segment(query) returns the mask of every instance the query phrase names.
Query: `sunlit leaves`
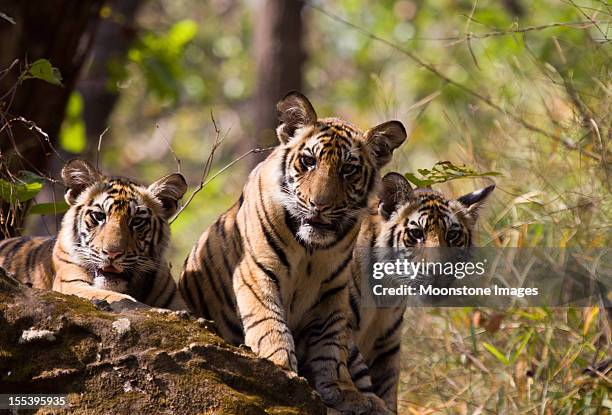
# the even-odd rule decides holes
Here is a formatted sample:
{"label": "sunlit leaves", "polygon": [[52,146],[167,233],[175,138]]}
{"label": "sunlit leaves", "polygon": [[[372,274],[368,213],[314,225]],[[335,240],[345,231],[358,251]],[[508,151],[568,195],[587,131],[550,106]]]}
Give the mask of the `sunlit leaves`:
{"label": "sunlit leaves", "polygon": [[68,210],[69,206],[65,201],[61,201],[53,203],[45,203],[33,204],[28,211],[27,215],[54,215],[64,213]]}
{"label": "sunlit leaves", "polygon": [[62,84],[62,77],[60,72],[58,68],[53,67],[49,61],[45,59],[39,59],[27,66],[27,67],[20,76],[20,80],[33,79],[39,79],[47,82],[51,84],[61,86]]}
{"label": "sunlit leaves", "polygon": [[66,151],[77,154],[81,153],[85,150],[87,142],[85,125],[82,118],[83,106],[83,100],[81,96],[78,92],[73,92],[70,96],[66,111],[66,115],[62,127],[60,134],[60,146]]}
{"label": "sunlit leaves", "polygon": [[0,178],[0,199],[13,204],[17,202],[25,202],[35,197],[42,189],[44,181],[45,179],[31,172],[26,171],[22,171],[13,183],[11,182]]}
{"label": "sunlit leaves", "polygon": [[473,178],[495,176],[501,176],[501,173],[493,171],[478,172],[471,168],[464,165],[461,166],[455,165],[449,161],[437,162],[431,169],[418,169],[418,173],[423,177],[419,179],[414,173],[406,173],[405,176],[409,181],[418,187],[425,187],[453,180],[464,178]]}
{"label": "sunlit leaves", "polygon": [[175,104],[178,100],[181,92],[181,81],[183,77],[183,71],[181,62],[185,47],[196,35],[198,28],[197,24],[191,20],[182,20],[173,25],[166,33],[149,32],[143,35],[132,49],[128,53],[129,60],[137,64],[144,75],[149,90],[163,100],[168,100]]}

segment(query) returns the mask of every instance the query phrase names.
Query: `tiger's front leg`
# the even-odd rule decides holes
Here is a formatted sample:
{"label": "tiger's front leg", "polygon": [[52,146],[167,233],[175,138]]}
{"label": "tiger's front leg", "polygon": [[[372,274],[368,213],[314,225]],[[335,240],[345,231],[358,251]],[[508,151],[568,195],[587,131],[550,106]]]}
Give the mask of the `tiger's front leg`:
{"label": "tiger's front leg", "polygon": [[374,344],[378,353],[374,358],[370,366],[370,373],[374,390],[377,396],[384,400],[387,406],[395,412],[397,412],[397,399],[400,370],[400,346],[401,336],[379,338]]}
{"label": "tiger's front leg", "polygon": [[302,373],[321,396],[327,406],[344,414],[384,414],[388,413],[379,399],[372,399],[358,390],[351,378],[348,367],[348,355],[349,335],[347,321],[348,291],[345,283],[332,287],[325,287],[318,302],[309,313],[313,315],[313,319],[307,326],[303,334],[303,342],[300,346],[305,348],[305,360],[299,364],[304,368]]}
{"label": "tiger's front leg", "polygon": [[267,359],[287,370],[297,373],[297,360],[293,337],[286,321],[285,312],[281,299],[277,282],[273,279],[271,270],[263,269],[249,255],[238,266],[234,275],[234,290],[245,337],[245,343],[255,353],[259,356]]}

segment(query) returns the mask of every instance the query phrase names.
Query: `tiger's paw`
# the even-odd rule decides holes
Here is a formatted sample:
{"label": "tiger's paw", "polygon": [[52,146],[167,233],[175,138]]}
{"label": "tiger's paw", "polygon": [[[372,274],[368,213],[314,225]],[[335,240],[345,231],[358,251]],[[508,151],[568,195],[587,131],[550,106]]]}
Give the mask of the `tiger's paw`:
{"label": "tiger's paw", "polygon": [[266,358],[282,368],[286,371],[295,373],[297,376],[297,360],[294,353],[290,354],[286,352],[282,353],[277,353],[274,355]]}
{"label": "tiger's paw", "polygon": [[321,389],[319,392],[325,405],[331,409],[343,415],[366,415],[380,412],[371,412],[375,409],[371,399],[355,389],[343,387],[339,385],[333,385]]}
{"label": "tiger's paw", "polygon": [[372,404],[372,410],[368,413],[371,415],[393,415],[396,413],[389,409],[384,401],[374,393],[366,393],[365,396],[369,399]]}

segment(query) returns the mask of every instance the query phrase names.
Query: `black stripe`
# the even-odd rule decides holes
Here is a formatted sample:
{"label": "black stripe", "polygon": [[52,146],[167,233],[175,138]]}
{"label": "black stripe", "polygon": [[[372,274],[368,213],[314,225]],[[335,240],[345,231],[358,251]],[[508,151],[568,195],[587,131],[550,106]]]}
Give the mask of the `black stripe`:
{"label": "black stripe", "polygon": [[[228,305],[234,305],[235,301],[229,292],[227,286],[221,280],[221,289],[219,289],[217,282],[215,277],[220,273],[213,274],[211,270],[206,261],[201,261],[209,278],[212,282],[212,286],[218,299]],[[211,253],[210,244],[210,237],[206,239],[205,248],[207,252],[206,258],[210,259],[212,264],[214,258]],[[231,277],[232,273],[230,272],[228,276]],[[220,296],[222,291],[223,298]]]}
{"label": "black stripe", "polygon": [[29,237],[20,237],[15,244],[11,247],[11,251],[6,255],[5,259],[5,263],[10,264],[10,263],[15,255],[19,252],[20,248],[21,248],[29,242],[30,242],[31,238]]}
{"label": "black stripe", "polygon": [[291,334],[291,332],[287,329],[283,330],[274,329],[267,331],[264,335],[259,338],[257,344],[257,350],[260,350],[261,346],[261,344],[265,338],[272,334],[277,333],[282,335],[287,334]]}
{"label": "black stripe", "polygon": [[84,206],[80,205],[75,207],[75,210],[73,216],[73,227],[72,231],[74,240],[80,245],[79,238],[79,234],[78,225],[81,219],[80,217],[82,212],[83,207]]}
{"label": "black stripe", "polygon": [[[273,309],[267,304],[263,301],[263,300],[255,290],[252,285],[247,282],[242,273],[240,269],[239,270],[239,276],[246,287],[250,290],[253,295],[261,305],[263,307],[269,311],[279,316],[281,316],[281,314],[277,311]],[[248,270],[250,272],[251,272],[249,268]],[[247,267],[248,269],[248,265],[247,263]],[[278,307],[278,304],[274,304],[277,305]]]}
{"label": "black stripe", "polygon": [[69,280],[61,279],[61,281],[65,283],[80,282],[87,283],[85,284],[91,285],[91,283],[92,282],[81,279],[77,279]]}
{"label": "black stripe", "polygon": [[175,287],[172,293],[168,297],[167,299],[162,306],[162,308],[168,308],[168,307],[172,301],[177,289]]}
{"label": "black stripe", "polygon": [[[269,224],[273,234],[274,238],[278,239],[281,244],[286,245],[287,243],[277,230],[273,221],[271,221],[263,199],[263,192],[261,191],[262,187],[261,180],[261,174],[258,179],[259,195],[259,200],[264,216],[266,220],[265,222]],[[255,204],[256,210],[257,215],[259,216],[259,209],[257,204]],[[264,223],[260,217],[259,219],[262,224]]]}
{"label": "black stripe", "polygon": [[281,351],[284,351],[289,356],[291,356],[291,351],[288,349],[284,347],[280,347],[276,349],[271,353],[265,356],[262,356],[267,359],[268,359],[275,355],[277,353]]}
{"label": "black stripe", "polygon": [[231,332],[237,340],[237,341],[241,342],[244,338],[244,332],[242,326],[238,325],[232,320],[228,317],[229,316],[222,311],[224,310],[218,310],[221,312],[221,316],[222,320],[225,325]]}
{"label": "black stripe", "polygon": [[[162,290],[160,292],[152,303],[157,304],[160,299],[166,291],[169,285],[173,282],[172,277],[166,274],[166,280]],[[148,283],[149,288],[147,294],[142,298],[147,298],[150,294],[156,283],[159,283],[160,276],[158,272],[154,275],[154,279],[149,285]],[[165,304],[169,303],[172,298],[172,292],[171,292],[168,300],[163,303]],[[162,308],[166,308],[164,305]]]}
{"label": "black stripe", "polygon": [[79,265],[71,261],[65,259],[59,256],[58,256],[55,258],[62,262],[72,265],[74,265],[79,266]]}
{"label": "black stripe", "polygon": [[391,389],[392,388],[397,386],[396,382],[395,381],[387,384],[384,388],[381,389],[381,385],[382,386],[390,380],[394,380],[395,376],[396,376],[395,373],[391,372],[392,373],[386,373],[381,379],[377,379],[376,383],[377,389],[377,395],[379,396],[383,396],[387,394]]}
{"label": "black stripe", "polygon": [[336,294],[347,288],[346,282],[345,284],[340,285],[330,289],[324,292],[319,298],[319,303],[323,303],[325,301]]}
{"label": "black stripe", "polygon": [[[265,224],[262,221],[262,230],[266,240],[268,244],[273,250],[283,265],[288,269],[290,269],[290,265],[284,252],[278,245],[266,228]],[[259,220],[261,220],[258,215]]]}
{"label": "black stripe", "polygon": [[16,237],[6,240],[2,241],[2,243],[0,243],[0,257],[14,245],[19,242],[21,238],[20,237]]}
{"label": "black stripe", "polygon": [[358,330],[360,326],[361,319],[360,306],[358,303],[358,300],[354,297],[356,296],[349,295],[349,304],[353,313],[356,326],[351,328],[355,329],[353,330]]}
{"label": "black stripe", "polygon": [[46,246],[46,240],[37,245],[37,246],[29,251],[27,257],[26,256],[25,272],[29,274],[33,272],[37,262],[40,262],[40,253]]}
{"label": "black stripe", "polygon": [[349,263],[352,258],[352,251],[350,251],[349,254],[338,267],[332,273],[329,277],[322,282],[322,286],[323,285],[327,284],[333,281],[346,267]]}
{"label": "black stripe", "polygon": [[385,331],[386,332],[376,340],[376,344],[382,343],[392,337],[401,328],[403,320],[403,314],[400,314],[396,321],[394,323],[390,328]]}
{"label": "black stripe", "polygon": [[245,332],[259,325],[268,321],[275,321],[284,325],[286,324],[284,320],[276,316],[270,316],[268,317],[264,317],[260,319],[254,321],[250,323],[245,326],[244,327]]}
{"label": "black stripe", "polygon": [[382,361],[387,358],[391,357],[397,353],[398,353],[400,349],[400,345],[399,344],[395,346],[384,352],[377,355],[370,365],[370,367],[376,367],[380,361]]}
{"label": "black stripe", "polygon": [[337,362],[336,358],[332,357],[319,356],[310,360],[308,363],[310,364],[318,362],[330,362],[337,363]]}
{"label": "black stripe", "polygon": [[365,366],[358,371],[359,372],[353,373],[352,372],[351,377],[354,383],[356,383],[363,378],[369,375],[369,371],[367,367],[368,366],[363,365]]}
{"label": "black stripe", "polygon": [[315,345],[323,341],[332,339],[336,338],[342,333],[343,329],[337,329],[339,330],[327,331],[320,335],[315,338],[311,337],[308,342],[308,346],[310,347]]}

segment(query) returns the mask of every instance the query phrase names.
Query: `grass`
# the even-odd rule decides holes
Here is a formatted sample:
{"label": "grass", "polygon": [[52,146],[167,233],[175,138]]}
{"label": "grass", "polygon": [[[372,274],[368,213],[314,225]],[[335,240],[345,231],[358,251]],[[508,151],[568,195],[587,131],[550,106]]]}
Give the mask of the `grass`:
{"label": "grass", "polygon": [[586,367],[611,355],[610,340],[605,332],[606,319],[597,307],[554,309],[539,308],[503,310],[464,308],[430,308],[408,309],[402,351],[402,373],[400,385],[400,414],[562,414],[610,414],[612,407],[612,383],[610,374],[589,375],[583,371]]}

